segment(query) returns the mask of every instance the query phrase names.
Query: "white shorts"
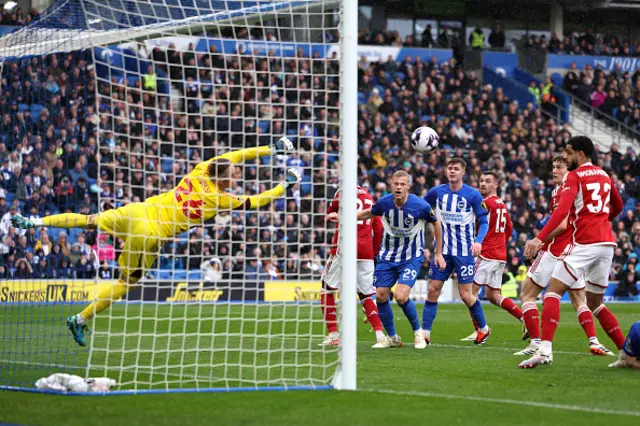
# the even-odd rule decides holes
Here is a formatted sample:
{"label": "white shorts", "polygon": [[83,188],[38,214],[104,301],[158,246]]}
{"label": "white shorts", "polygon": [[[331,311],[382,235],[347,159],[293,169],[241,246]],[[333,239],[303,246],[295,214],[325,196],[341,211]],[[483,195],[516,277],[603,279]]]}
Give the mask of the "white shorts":
{"label": "white shorts", "polygon": [[558,262],[558,258],[557,258],[547,251],[540,251],[526,274],[535,285],[543,289],[547,287],[552,277],[555,267]]}
{"label": "white shorts", "polygon": [[[373,286],[374,266],[374,260],[357,260],[357,292],[364,295],[369,296],[375,294],[375,291]],[[330,290],[337,290],[340,288],[341,276],[341,266],[340,257],[339,254],[330,256],[327,263],[321,279],[324,285]]]}
{"label": "white shorts", "polygon": [[486,259],[479,257],[476,259],[476,264],[473,282],[478,285],[485,285],[494,289],[501,289],[502,283],[502,278],[506,262],[502,261]]}
{"label": "white shorts", "polygon": [[[581,285],[584,287],[586,281],[586,291],[597,294],[604,294],[608,286],[609,273],[611,266],[615,247],[611,245],[568,245],[556,266],[553,273],[553,277],[565,283],[570,289],[574,290]],[[584,276],[584,281],[580,279]]]}

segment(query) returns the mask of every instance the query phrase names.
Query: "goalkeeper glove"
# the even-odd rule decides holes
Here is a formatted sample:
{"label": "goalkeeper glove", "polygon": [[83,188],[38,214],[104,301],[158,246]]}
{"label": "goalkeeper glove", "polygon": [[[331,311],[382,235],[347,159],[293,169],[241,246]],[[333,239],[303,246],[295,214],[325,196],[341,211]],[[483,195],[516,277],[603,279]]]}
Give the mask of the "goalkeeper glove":
{"label": "goalkeeper glove", "polygon": [[287,170],[284,184],[285,188],[296,184],[301,182],[302,178],[301,174],[298,170],[294,168],[291,168]]}
{"label": "goalkeeper glove", "polygon": [[292,142],[286,137],[282,137],[277,141],[270,144],[271,155],[286,155],[289,153],[294,151],[294,147]]}

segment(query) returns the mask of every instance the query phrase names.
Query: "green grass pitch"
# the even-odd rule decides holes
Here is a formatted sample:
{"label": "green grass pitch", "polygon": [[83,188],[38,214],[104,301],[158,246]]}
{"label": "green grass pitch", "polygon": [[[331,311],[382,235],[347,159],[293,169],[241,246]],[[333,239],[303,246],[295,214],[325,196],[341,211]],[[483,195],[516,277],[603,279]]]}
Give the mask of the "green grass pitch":
{"label": "green grass pitch", "polygon": [[[358,323],[358,392],[318,391],[175,394],[99,397],[67,397],[0,391],[0,422],[25,425],[257,425],[289,425],[472,424],[538,425],[547,424],[635,424],[640,421],[640,371],[607,369],[614,358],[589,356],[585,337],[569,304],[564,306],[554,348],[554,365],[523,371],[515,367],[522,358],[511,355],[525,345],[520,339],[520,324],[505,312],[487,304],[485,310],[494,335],[481,348],[458,340],[472,331],[468,311],[463,305],[440,305],[432,337],[434,345],[418,352],[409,344],[403,348],[377,351],[370,348],[374,338],[367,325]],[[98,331],[94,338],[93,362],[108,366],[107,374],[129,387],[134,378],[148,388],[162,388],[167,384],[187,386],[245,386],[255,383],[277,385],[281,377],[304,379],[301,384],[324,384],[329,380],[336,363],[336,352],[316,347],[324,332],[318,305],[274,307],[263,305],[212,305],[194,306],[148,305],[114,306],[111,316],[98,321],[110,321],[111,338]],[[60,322],[75,306],[33,306],[26,317],[23,307],[0,307],[0,318],[4,319],[0,366],[0,381],[32,383],[35,377],[62,369],[35,369],[39,363],[85,366],[89,351],[75,349]],[[625,332],[634,321],[640,320],[640,305],[611,304]],[[396,321],[399,334],[410,344],[412,330],[397,308]],[[6,360],[9,351],[25,354],[19,366]],[[612,349],[612,343],[598,326],[599,340]],[[257,339],[246,336],[270,332],[272,339]],[[20,308],[21,318],[29,318],[20,331],[16,319]],[[139,365],[138,370],[125,369],[118,372],[118,366]],[[290,339],[295,335],[313,335],[313,339]],[[212,333],[226,332],[225,338],[211,337]],[[267,321],[271,318],[288,318],[292,321]],[[212,321],[196,321],[196,315]],[[99,330],[110,324],[97,323]]]}

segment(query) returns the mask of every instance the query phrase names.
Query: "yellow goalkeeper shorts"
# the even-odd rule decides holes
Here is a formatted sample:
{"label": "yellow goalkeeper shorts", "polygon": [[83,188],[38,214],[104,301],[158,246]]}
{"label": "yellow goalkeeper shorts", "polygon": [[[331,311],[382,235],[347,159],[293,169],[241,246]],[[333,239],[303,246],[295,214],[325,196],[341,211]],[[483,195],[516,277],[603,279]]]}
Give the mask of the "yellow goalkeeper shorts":
{"label": "yellow goalkeeper shorts", "polygon": [[109,234],[117,238],[123,239],[125,243],[118,260],[122,280],[134,285],[152,265],[154,261],[158,256],[162,238],[158,230],[157,215],[156,208],[144,203],[131,203],[120,208],[106,211],[99,214],[98,225],[99,231]]}

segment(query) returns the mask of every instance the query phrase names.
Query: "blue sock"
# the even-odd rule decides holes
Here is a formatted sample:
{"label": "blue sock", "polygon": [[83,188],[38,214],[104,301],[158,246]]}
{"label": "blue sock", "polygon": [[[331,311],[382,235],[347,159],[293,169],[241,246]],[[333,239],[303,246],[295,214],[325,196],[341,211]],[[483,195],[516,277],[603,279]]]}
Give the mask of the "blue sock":
{"label": "blue sock", "polygon": [[386,302],[382,302],[378,301],[377,304],[379,317],[384,326],[388,336],[392,337],[396,335],[395,325],[394,324],[393,311],[391,306],[388,300]]}
{"label": "blue sock", "polygon": [[414,302],[409,299],[403,304],[399,304],[403,311],[406,317],[409,321],[411,325],[414,332],[420,329],[420,322],[418,316],[416,307]]}
{"label": "blue sock", "polygon": [[431,330],[433,322],[436,316],[438,307],[438,302],[431,302],[426,299],[423,310],[422,325],[422,330]]}
{"label": "blue sock", "polygon": [[483,309],[481,302],[477,299],[475,303],[471,306],[470,305],[469,309],[479,328],[483,328],[487,325]]}

